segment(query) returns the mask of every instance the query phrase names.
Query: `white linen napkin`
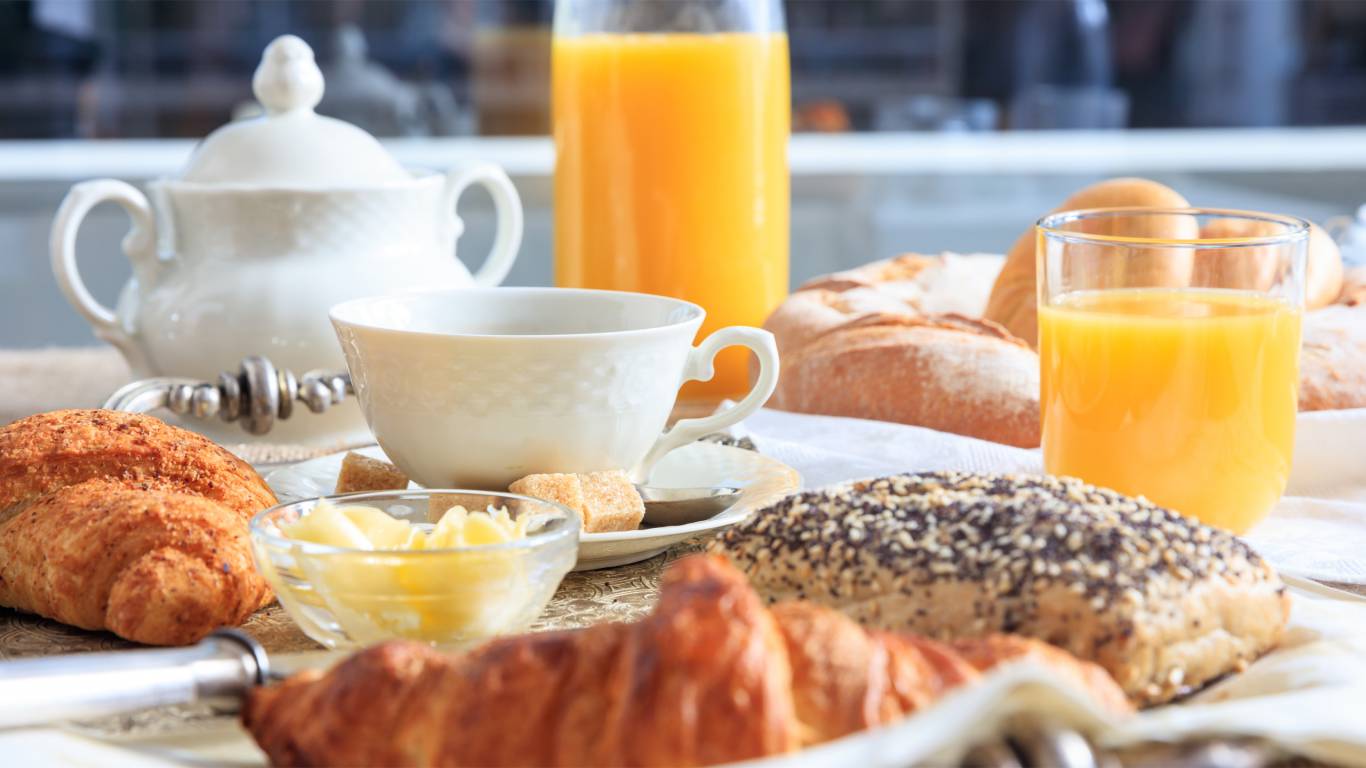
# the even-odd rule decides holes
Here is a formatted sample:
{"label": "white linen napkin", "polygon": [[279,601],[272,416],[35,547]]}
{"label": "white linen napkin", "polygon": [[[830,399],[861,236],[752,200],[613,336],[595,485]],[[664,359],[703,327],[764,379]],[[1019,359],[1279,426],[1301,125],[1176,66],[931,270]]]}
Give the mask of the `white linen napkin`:
{"label": "white linen napkin", "polygon": [[[1297,422],[1297,443],[1287,495],[1266,519],[1244,538],[1279,571],[1295,576],[1349,584],[1366,584],[1366,409],[1301,414]],[[735,427],[736,434],[749,437],[762,452],[800,471],[809,489],[854,479],[904,472],[954,469],[970,471],[1036,473],[1042,471],[1041,453],[927,429],[877,421],[799,414],[763,409]]]}

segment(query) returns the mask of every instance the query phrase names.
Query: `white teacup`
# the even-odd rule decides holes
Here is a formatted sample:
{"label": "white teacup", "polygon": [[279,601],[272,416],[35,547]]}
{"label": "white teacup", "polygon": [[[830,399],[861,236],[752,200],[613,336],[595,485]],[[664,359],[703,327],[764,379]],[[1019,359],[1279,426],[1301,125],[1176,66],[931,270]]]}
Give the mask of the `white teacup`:
{"label": "white teacup", "polygon": [[[730,327],[718,330],[695,347],[691,345],[706,313],[699,305],[648,294],[555,288],[468,288],[361,299],[336,305],[330,312],[366,421],[389,457],[412,478],[425,486],[500,489],[530,473],[623,469],[640,482],[664,453],[744,419],[767,401],[777,384],[778,356],[772,334],[756,328]],[[751,391],[734,406],[706,418],[684,420],[663,431],[683,382],[711,378],[713,358],[722,347],[747,346],[759,357],[759,375]]]}

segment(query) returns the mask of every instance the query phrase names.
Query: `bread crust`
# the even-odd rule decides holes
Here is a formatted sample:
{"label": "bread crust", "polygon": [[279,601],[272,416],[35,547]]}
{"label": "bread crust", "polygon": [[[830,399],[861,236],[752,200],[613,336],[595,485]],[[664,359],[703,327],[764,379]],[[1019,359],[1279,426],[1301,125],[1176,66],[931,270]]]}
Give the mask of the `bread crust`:
{"label": "bread crust", "polygon": [[943,472],[850,483],[788,497],[725,532],[711,546],[730,557],[769,600],[808,599],[840,610],[866,625],[948,639],[1007,632],[1043,640],[1106,669],[1133,702],[1145,705],[1160,703],[1242,667],[1276,645],[1288,617],[1289,599],[1273,570],[1236,537],[1149,504],[1070,479]]}
{"label": "bread crust", "polygon": [[181,645],[196,642],[220,626],[237,625],[273,598],[267,584],[254,567],[247,530],[238,513],[216,502],[198,496],[130,487],[126,482],[95,479],[63,488],[39,499],[0,526],[0,605],[31,612],[88,630],[106,629],[132,641],[157,645]]}
{"label": "bread crust", "polygon": [[847,270],[817,277],[804,284],[770,315],[764,326],[776,336],[780,355],[798,348],[809,339],[845,322],[872,314],[898,315],[908,317],[948,314],[976,317],[981,315],[992,284],[1004,260],[997,255],[943,253],[936,256],[909,253]]}
{"label": "bread crust", "polygon": [[775,407],[797,412],[856,417],[910,424],[1020,447],[1038,447],[1040,440],[1039,377],[1038,357],[1029,347],[992,322],[951,315],[917,318],[879,314],[848,321],[810,340],[786,357]]}
{"label": "bread crust", "polygon": [[277,502],[273,492],[248,464],[201,435],[171,426],[151,416],[96,409],[52,411],[18,420],[0,430],[0,521],[7,519],[46,493],[91,479],[103,479],[123,486],[183,492],[214,500],[237,512],[242,521]]}
{"label": "bread crust", "polygon": [[1366,407],[1366,306],[1351,306],[1340,304],[1304,314],[1300,367],[1299,411],[1310,411]]}

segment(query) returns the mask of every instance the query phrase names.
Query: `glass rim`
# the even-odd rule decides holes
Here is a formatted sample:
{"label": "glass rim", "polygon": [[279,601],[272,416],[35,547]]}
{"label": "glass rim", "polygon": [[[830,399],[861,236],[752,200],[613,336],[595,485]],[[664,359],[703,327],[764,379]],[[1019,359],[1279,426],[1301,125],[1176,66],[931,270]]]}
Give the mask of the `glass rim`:
{"label": "glass rim", "polygon": [[[1311,223],[1301,217],[1238,209],[1208,208],[1175,208],[1131,206],[1127,207],[1106,207],[1070,210],[1048,214],[1035,222],[1036,231],[1046,236],[1074,244],[1121,245],[1152,247],[1195,247],[1205,249],[1236,248],[1285,245],[1308,239]],[[1209,216],[1221,218],[1269,222],[1287,227],[1287,231],[1270,235],[1185,239],[1102,234],[1079,232],[1062,228],[1066,224],[1077,221],[1136,214],[1150,215]]]}
{"label": "glass rim", "polygon": [[[305,498],[277,504],[256,514],[249,522],[249,532],[274,546],[297,547],[309,554],[327,554],[371,556],[415,557],[480,552],[493,552],[522,549],[536,549],[576,534],[579,529],[577,513],[561,503],[518,494],[468,489],[436,489],[417,488],[404,490],[367,491]],[[417,550],[398,549],[393,550],[344,547],[292,539],[269,530],[267,526],[275,524],[270,518],[291,508],[306,504],[325,502],[341,507],[350,502],[360,502],[391,498],[414,497],[430,497],[436,495],[456,495],[494,497],[510,501],[529,502],[560,512],[563,516],[544,529],[529,533],[525,537],[501,543]]]}

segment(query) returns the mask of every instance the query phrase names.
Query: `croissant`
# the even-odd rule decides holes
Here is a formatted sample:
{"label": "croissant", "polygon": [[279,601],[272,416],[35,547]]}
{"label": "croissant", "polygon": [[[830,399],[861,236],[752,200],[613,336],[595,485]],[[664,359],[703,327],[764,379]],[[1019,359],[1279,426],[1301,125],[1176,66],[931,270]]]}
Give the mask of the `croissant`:
{"label": "croissant", "polygon": [[[1037,655],[1043,663],[1087,681],[1099,704],[1120,712],[1130,708],[1105,672],[1036,641],[1013,638],[975,643],[967,657],[951,647],[920,638],[867,632],[835,611],[799,601],[767,609],[741,573],[718,556],[696,555],[679,561],[665,573],[657,608],[641,622],[498,639],[461,656],[447,656],[414,642],[388,642],[358,653],[327,672],[306,671],[274,687],[255,690],[243,711],[243,724],[275,765],[432,766],[591,765],[664,766],[709,765],[788,752],[902,718],[979,675],[979,669],[1022,655]],[[1001,642],[1001,655],[993,653],[991,642]]]}
{"label": "croissant", "polygon": [[96,409],[58,410],[27,417],[0,429],[0,523],[46,493],[91,479],[104,479],[131,487],[150,488],[187,493],[215,500],[237,512],[243,521],[277,502],[274,495],[257,473],[246,463],[204,437],[167,424],[151,416]]}
{"label": "croissant", "polygon": [[0,605],[28,611],[85,629],[106,629],[132,641],[162,646],[194,643],[219,626],[236,625],[273,598],[268,586],[254,568],[245,525],[236,512],[216,502],[196,496],[130,487],[118,482],[92,480],[58,490],[35,501],[0,526]]}

